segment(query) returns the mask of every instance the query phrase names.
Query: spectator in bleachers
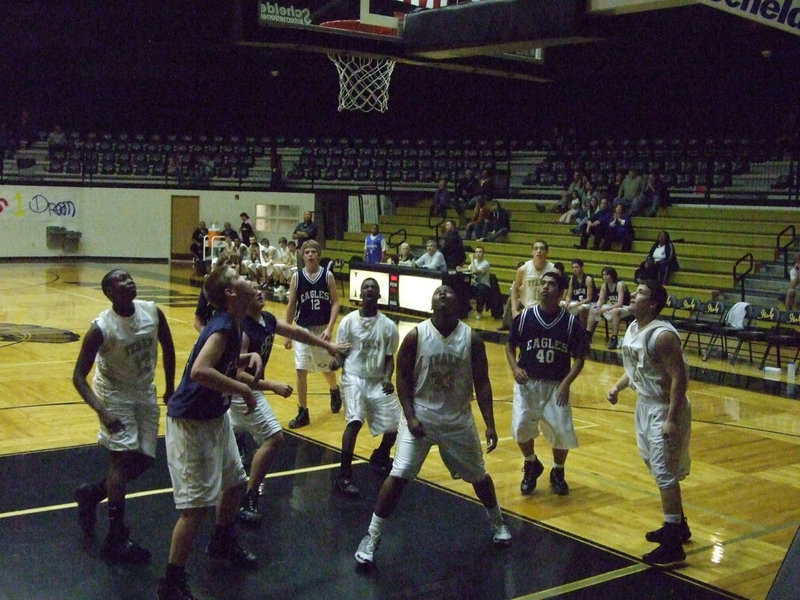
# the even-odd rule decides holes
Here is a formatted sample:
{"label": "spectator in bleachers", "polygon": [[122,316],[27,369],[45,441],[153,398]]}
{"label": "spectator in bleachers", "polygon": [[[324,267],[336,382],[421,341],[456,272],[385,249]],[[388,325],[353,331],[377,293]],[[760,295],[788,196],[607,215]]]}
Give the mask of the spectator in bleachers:
{"label": "spectator in bleachers", "polygon": [[658,280],[662,285],[666,285],[669,277],[672,273],[680,269],[674,246],[671,241],[669,234],[665,231],[661,231],[658,236],[656,241],[651,248],[645,260],[640,264],[635,276],[637,280]]}
{"label": "spectator in bleachers", "polygon": [[482,169],[480,178],[478,182],[479,191],[479,195],[488,206],[494,197],[494,180],[488,169]]}
{"label": "spectator in bleachers", "polygon": [[631,250],[635,235],[632,220],[629,214],[625,214],[625,207],[623,203],[619,202],[614,206],[614,212],[605,229],[605,234],[600,249],[607,250],[615,243],[620,243],[622,252],[626,252]]}
{"label": "spectator in bleachers", "polygon": [[369,234],[365,237],[364,254],[364,261],[368,263],[375,264],[384,262],[386,258],[386,251],[387,245],[384,236],[380,233],[378,223],[373,223]]}
{"label": "spectator in bleachers", "polygon": [[561,305],[565,310],[579,318],[583,327],[586,328],[588,315],[589,311],[598,298],[598,294],[593,277],[584,272],[584,261],[578,258],[572,260],[573,274],[569,280],[564,300],[562,300]]}
{"label": "spectator in bleachers", "polygon": [[298,223],[293,232],[292,237],[296,240],[296,244],[302,245],[306,240],[316,240],[318,235],[318,227],[313,221],[311,211],[305,211],[302,222]]}
{"label": "spectator in bleachers", "polygon": [[590,219],[586,222],[585,227],[581,233],[580,245],[574,246],[581,249],[586,249],[589,237],[594,237],[593,249],[597,250],[604,239],[608,224],[613,217],[613,213],[609,206],[609,202],[607,198],[601,198],[599,208]]}
{"label": "spectator in bleachers", "polygon": [[239,231],[240,231],[240,238],[245,245],[250,246],[251,241],[255,240],[255,236],[253,228],[249,216],[246,212],[240,213],[240,217],[242,221]]}
{"label": "spectator in bleachers", "polygon": [[419,258],[414,263],[416,267],[421,268],[440,271],[446,271],[447,267],[444,256],[442,254],[437,248],[435,240],[429,240],[426,244],[426,252]]}
{"label": "spectator in bleachers", "polygon": [[630,208],[633,202],[641,195],[644,190],[644,181],[642,177],[635,168],[630,168],[622,181],[616,198],[625,205],[626,211]]}
{"label": "spectator in bleachers", "polygon": [[569,209],[573,192],[578,192],[582,183],[582,174],[578,171],[574,171],[572,179],[569,183],[564,186],[564,190],[562,194],[559,202],[555,207],[555,212],[565,212]]}
{"label": "spectator in bleachers", "polygon": [[[451,196],[450,192],[447,188],[447,179],[441,178],[438,182],[436,191],[434,192],[432,202],[429,213],[430,217],[436,215],[445,219],[447,210],[451,205]],[[455,203],[455,207],[459,215],[463,215],[463,211],[457,201]]]}
{"label": "spectator in bleachers", "polygon": [[659,176],[654,173],[650,173],[647,177],[647,182],[642,193],[633,203],[631,207],[630,215],[633,216],[644,214],[649,217],[655,217],[660,207],[668,205],[668,192],[666,186]]}
{"label": "spectator in bleachers", "polygon": [[471,294],[476,300],[475,308],[476,314],[475,316],[476,320],[480,320],[484,310],[487,306],[491,290],[490,280],[491,274],[491,267],[489,262],[485,258],[483,246],[476,246],[474,252],[470,257],[470,262],[468,267],[458,269],[472,274],[471,287]]}
{"label": "spectator in bleachers", "polygon": [[22,108],[19,116],[13,126],[13,135],[18,143],[26,142],[29,147],[38,137],[36,125],[35,126],[31,115],[27,108]]}
{"label": "spectator in bleachers", "polygon": [[574,234],[580,235],[584,233],[587,225],[593,218],[599,209],[600,207],[598,198],[596,195],[592,195],[589,199],[586,207],[576,214],[576,226],[569,231]]}
{"label": "spectator in bleachers", "polygon": [[612,322],[612,330],[608,348],[612,350],[618,348],[618,339],[621,320],[630,315],[630,293],[625,282],[619,280],[616,270],[612,267],[603,267],[602,273],[603,283],[600,287],[598,299],[591,309],[587,321],[587,333],[590,341],[600,319],[600,317]]}
{"label": "spectator in bleachers", "polygon": [[486,236],[487,221],[490,211],[483,198],[479,196],[474,207],[473,215],[471,220],[467,225],[465,233],[465,239],[482,239]]}
{"label": "spectator in bleachers", "polygon": [[446,220],[444,236],[441,247],[441,252],[445,259],[447,270],[453,270],[462,265],[466,259],[466,254],[463,243],[458,231],[456,224],[453,220]]}
{"label": "spectator in bleachers", "polygon": [[619,198],[622,183],[625,177],[624,173],[620,171],[615,173],[614,180],[610,182],[606,191],[607,196],[610,200]]}
{"label": "spectator in bleachers", "polygon": [[510,220],[510,213],[502,207],[499,201],[495,200],[492,204],[492,208],[487,219],[486,234],[485,240],[490,242],[509,233],[511,229]]}
{"label": "spectator in bleachers", "polygon": [[556,223],[567,224],[571,223],[573,218],[583,210],[583,202],[577,190],[571,192],[571,197],[566,211],[562,213]]}
{"label": "spectator in bleachers", "polygon": [[62,153],[67,150],[68,142],[67,136],[59,124],[56,124],[53,129],[48,135],[47,140],[49,158],[52,159],[58,155],[58,153]]}
{"label": "spectator in bleachers", "polygon": [[392,261],[399,266],[415,266],[416,257],[411,253],[411,246],[407,242],[403,242],[399,247],[397,257]]}
{"label": "spectator in bleachers", "polygon": [[792,310],[795,302],[797,288],[800,283],[800,253],[795,255],[793,266],[790,269],[789,275],[790,279],[785,301],[786,310]]}
{"label": "spectator in bleachers", "polygon": [[456,205],[456,209],[461,216],[463,211],[469,208],[474,208],[480,195],[480,188],[478,180],[470,169],[466,169],[463,178],[458,181],[456,185],[456,196],[455,201]]}
{"label": "spectator in bleachers", "polygon": [[270,188],[273,191],[279,190],[282,183],[283,173],[282,160],[280,155],[277,150],[277,147],[272,147],[270,154],[270,167],[271,171]]}

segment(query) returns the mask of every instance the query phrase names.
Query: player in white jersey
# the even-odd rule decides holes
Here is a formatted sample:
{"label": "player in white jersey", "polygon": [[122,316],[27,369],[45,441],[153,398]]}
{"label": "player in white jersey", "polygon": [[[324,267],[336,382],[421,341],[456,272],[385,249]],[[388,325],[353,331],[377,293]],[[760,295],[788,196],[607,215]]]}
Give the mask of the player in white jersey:
{"label": "player in white jersey", "polygon": [[[125,524],[125,498],[127,484],[137,478],[154,463],[160,413],[154,381],[159,342],[165,374],[165,402],[174,392],[175,352],[171,333],[164,314],[153,302],[135,300],[137,292],[134,280],[125,270],[115,269],[105,275],[100,286],[113,305],[95,318],[83,341],[73,374],[73,384],[85,402],[97,412],[100,422],[98,442],[110,451],[110,464],[105,478],[93,484],[83,484],[75,490],[81,527],[87,533],[94,531],[97,504],[108,497],[109,530],[102,549],[103,555],[112,562],[146,563],[150,558],[150,552],[129,539],[129,531]],[[96,368],[92,387],[87,382],[87,378],[96,360]]]}
{"label": "player in white jersey", "polygon": [[689,444],[691,429],[691,407],[686,395],[688,380],[688,369],[677,330],[665,321],[657,318],[666,303],[667,294],[662,284],[656,281],[646,281],[639,285],[631,300],[630,311],[637,318],[628,328],[622,342],[622,350],[625,373],[608,392],[608,401],[616,405],[619,392],[629,386],[638,394],[635,412],[637,443],[641,455],[655,479],[660,493],[665,522],[662,528],[646,533],[646,540],[660,544],[655,550],[644,555],[643,561],[658,565],[668,565],[681,562],[686,558],[681,544],[687,541],[691,535],[683,510],[680,483],[690,472]]}
{"label": "player in white jersey", "polygon": [[361,285],[360,294],[362,302],[361,308],[346,315],[340,323],[337,332],[337,341],[341,344],[350,344],[350,350],[345,359],[340,383],[344,402],[346,426],[342,438],[341,465],[339,474],[334,484],[334,489],[348,497],[358,497],[359,491],[353,480],[352,463],[357,436],[365,420],[369,421],[370,431],[374,436],[383,434],[380,446],[373,452],[370,461],[371,465],[385,474],[391,469],[390,451],[395,441],[402,412],[392,381],[394,370],[394,356],[399,344],[399,334],[396,324],[377,310],[380,293],[378,282],[373,278],[366,278]]}
{"label": "player in white jersey", "polygon": [[397,389],[404,416],[400,425],[392,470],[381,488],[367,534],[360,543],[354,557],[360,565],[371,566],[386,521],[397,505],[407,483],[416,477],[432,446],[438,444],[440,456],[448,469],[470,483],[487,511],[495,544],[501,546],[510,545],[511,537],[497,502],[494,484],[485,467],[478,430],[470,406],[474,389],[480,410],[486,425],[487,452],[494,450],[498,440],[494,424],[491,386],[484,342],[471,328],[459,320],[460,300],[449,286],[439,286],[434,293],[432,300],[432,317],[408,333],[401,344],[397,358]]}
{"label": "player in white jersey", "polygon": [[549,246],[545,240],[536,240],[532,247],[532,259],[522,264],[517,270],[510,291],[510,295],[505,307],[502,324],[498,331],[508,331],[514,318],[519,314],[522,309],[538,305],[541,292],[541,277],[548,272],[556,272],[555,265],[547,259]]}

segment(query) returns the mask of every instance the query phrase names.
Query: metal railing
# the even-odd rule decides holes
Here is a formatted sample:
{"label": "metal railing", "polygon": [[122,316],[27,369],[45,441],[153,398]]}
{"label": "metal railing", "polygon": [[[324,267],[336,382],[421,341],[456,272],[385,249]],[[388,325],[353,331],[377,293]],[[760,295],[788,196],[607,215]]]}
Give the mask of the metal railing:
{"label": "metal railing", "polygon": [[[745,302],[745,283],[747,275],[753,271],[754,267],[754,259],[752,253],[747,253],[737,260],[733,267],[733,283],[735,288],[737,284],[740,286],[741,301]],[[740,264],[741,264],[745,261],[748,261],[748,268],[740,273],[738,269]]]}
{"label": "metal railing", "polygon": [[[797,241],[796,231],[794,225],[789,225],[776,235],[776,258],[783,254],[784,274],[784,279],[789,279],[789,267],[788,248],[796,245]],[[791,232],[791,234],[788,241],[782,244],[781,241],[785,233]]]}

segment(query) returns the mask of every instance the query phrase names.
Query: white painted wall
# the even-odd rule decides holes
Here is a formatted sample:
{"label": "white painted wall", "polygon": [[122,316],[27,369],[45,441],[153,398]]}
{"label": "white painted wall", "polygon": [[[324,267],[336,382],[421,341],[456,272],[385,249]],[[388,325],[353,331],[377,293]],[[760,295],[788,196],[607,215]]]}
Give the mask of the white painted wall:
{"label": "white painted wall", "polygon": [[[301,212],[314,209],[314,194],[193,190],[171,190],[61,187],[46,185],[0,185],[0,258],[42,258],[66,256],[143,258],[150,259],[169,259],[171,244],[171,195],[197,195],[200,199],[200,219],[208,223],[230,221],[237,230],[241,222],[240,213],[246,211],[254,222],[256,204],[297,204]],[[81,232],[82,236],[76,252],[66,252],[61,248],[48,248],[45,229],[50,225]],[[273,232],[270,236],[290,236],[292,230]]]}

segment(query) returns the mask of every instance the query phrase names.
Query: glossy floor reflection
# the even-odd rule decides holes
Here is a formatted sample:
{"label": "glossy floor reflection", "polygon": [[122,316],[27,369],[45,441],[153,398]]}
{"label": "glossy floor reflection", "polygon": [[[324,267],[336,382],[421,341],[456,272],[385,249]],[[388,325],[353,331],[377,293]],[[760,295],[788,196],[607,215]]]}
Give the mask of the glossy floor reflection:
{"label": "glossy floor reflection", "polygon": [[[323,599],[419,598],[491,600],[527,597],[602,598],[730,598],[734,596],[662,570],[650,568],[635,559],[513,515],[506,515],[515,540],[510,548],[498,549],[492,546],[484,510],[475,500],[420,481],[409,484],[376,556],[377,568],[367,573],[355,569],[353,553],[366,528],[381,480],[363,461],[354,469],[362,494],[360,499],[348,500],[330,492],[339,453],[291,433],[266,483],[262,505],[266,518],[260,530],[241,530],[242,541],[259,556],[260,568],[255,572],[240,572],[209,561],[203,551],[212,524],[209,518],[187,566],[192,587],[199,599],[238,600],[270,598]],[[98,556],[106,524],[105,506],[101,504],[96,534],[86,538],[78,528],[76,507],[69,502],[76,483],[101,477],[106,456],[98,447],[84,447],[2,457],[0,471],[19,483],[0,497],[0,587],[6,600],[111,598],[121,600],[151,597],[164,568],[171,530],[177,516],[172,501],[161,439],[156,466],[131,487],[127,513],[133,538],[152,551],[154,559],[146,568],[108,565]]]}

